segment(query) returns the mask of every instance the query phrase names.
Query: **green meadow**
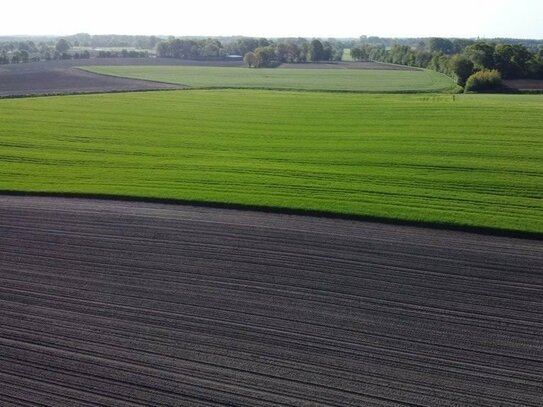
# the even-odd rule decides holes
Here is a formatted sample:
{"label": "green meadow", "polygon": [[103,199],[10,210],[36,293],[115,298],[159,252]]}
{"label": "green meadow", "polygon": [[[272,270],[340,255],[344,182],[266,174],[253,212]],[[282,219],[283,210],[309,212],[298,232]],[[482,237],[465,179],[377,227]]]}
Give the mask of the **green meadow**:
{"label": "green meadow", "polygon": [[0,100],[0,191],[60,192],[177,199],[320,211],[451,225],[463,225],[543,233],[543,96],[477,95],[388,95],[240,90],[191,90],[183,91],[52,97]]}
{"label": "green meadow", "polygon": [[456,87],[454,81],[444,75],[428,70],[416,70],[412,71],[398,70],[340,69],[262,69],[180,66],[98,66],[84,68],[95,73],[178,84],[193,88],[244,88],[308,90],[399,93],[453,91]]}

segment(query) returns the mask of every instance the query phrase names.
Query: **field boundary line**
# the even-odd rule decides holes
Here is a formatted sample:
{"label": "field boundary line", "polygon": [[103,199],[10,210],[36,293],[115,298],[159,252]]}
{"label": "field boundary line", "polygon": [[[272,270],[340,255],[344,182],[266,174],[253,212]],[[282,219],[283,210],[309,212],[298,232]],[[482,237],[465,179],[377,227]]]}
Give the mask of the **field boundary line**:
{"label": "field boundary line", "polygon": [[390,225],[415,227],[438,230],[446,230],[484,235],[517,238],[543,241],[543,232],[533,232],[510,229],[468,225],[459,223],[445,222],[416,221],[406,219],[337,212],[323,210],[294,208],[280,206],[234,203],[173,198],[164,198],[124,195],[93,193],[59,192],[35,191],[5,190],[0,189],[0,196],[13,196],[74,198],[96,200],[105,200],[123,202],[155,203],[209,208],[239,210],[288,215],[293,215],[329,219],[337,219],[386,224]]}

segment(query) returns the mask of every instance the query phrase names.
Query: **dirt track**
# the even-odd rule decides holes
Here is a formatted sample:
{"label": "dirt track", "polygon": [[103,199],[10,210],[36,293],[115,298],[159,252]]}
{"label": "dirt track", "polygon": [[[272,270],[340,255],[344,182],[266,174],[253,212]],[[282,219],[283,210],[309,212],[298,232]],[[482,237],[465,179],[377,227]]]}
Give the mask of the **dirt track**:
{"label": "dirt track", "polygon": [[209,406],[215,405],[244,406],[541,406],[543,402],[543,254],[541,242],[371,223],[158,204],[73,199],[0,196],[0,405],[89,405],[126,406],[146,405]]}

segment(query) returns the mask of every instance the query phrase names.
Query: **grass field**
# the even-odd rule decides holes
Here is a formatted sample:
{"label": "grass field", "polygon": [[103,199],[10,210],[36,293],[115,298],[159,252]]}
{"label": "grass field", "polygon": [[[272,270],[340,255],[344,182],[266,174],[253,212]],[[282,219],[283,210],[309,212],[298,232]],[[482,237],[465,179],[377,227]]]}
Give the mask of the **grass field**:
{"label": "grass field", "polygon": [[196,90],[188,91],[93,95],[0,100],[0,186],[0,190],[112,194],[126,196],[169,198],[314,210],[397,219],[537,232],[543,232],[543,96],[456,95],[454,101],[452,95],[378,95],[228,90]]}
{"label": "grass field", "polygon": [[353,61],[351,54],[351,49],[344,49],[343,52],[342,61]]}
{"label": "grass field", "polygon": [[380,70],[334,69],[259,69],[235,68],[174,66],[97,66],[84,68],[93,72],[110,75],[179,84],[195,88],[253,88],[340,91],[375,92],[424,92],[451,91],[456,88],[454,81],[444,75],[428,70],[408,71]]}

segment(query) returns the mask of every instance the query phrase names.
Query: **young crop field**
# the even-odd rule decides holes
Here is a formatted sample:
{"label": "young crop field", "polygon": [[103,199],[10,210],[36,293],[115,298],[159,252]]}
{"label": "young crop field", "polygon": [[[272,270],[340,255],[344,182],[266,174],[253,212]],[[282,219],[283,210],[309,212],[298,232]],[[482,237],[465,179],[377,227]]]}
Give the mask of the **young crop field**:
{"label": "young crop field", "polygon": [[444,75],[427,70],[333,69],[259,69],[209,67],[173,66],[97,66],[84,68],[93,72],[102,74],[170,83],[183,85],[195,88],[248,88],[306,90],[372,92],[388,92],[392,93],[405,92],[424,92],[451,91],[456,88],[454,81]]}
{"label": "young crop field", "polygon": [[0,147],[0,191],[58,192],[164,198],[320,211],[451,225],[463,225],[543,233],[543,96],[455,95],[374,95],[244,90],[191,90],[180,91],[52,97],[0,100]]}
{"label": "young crop field", "polygon": [[343,50],[342,61],[353,61],[351,54],[351,49],[345,49]]}

